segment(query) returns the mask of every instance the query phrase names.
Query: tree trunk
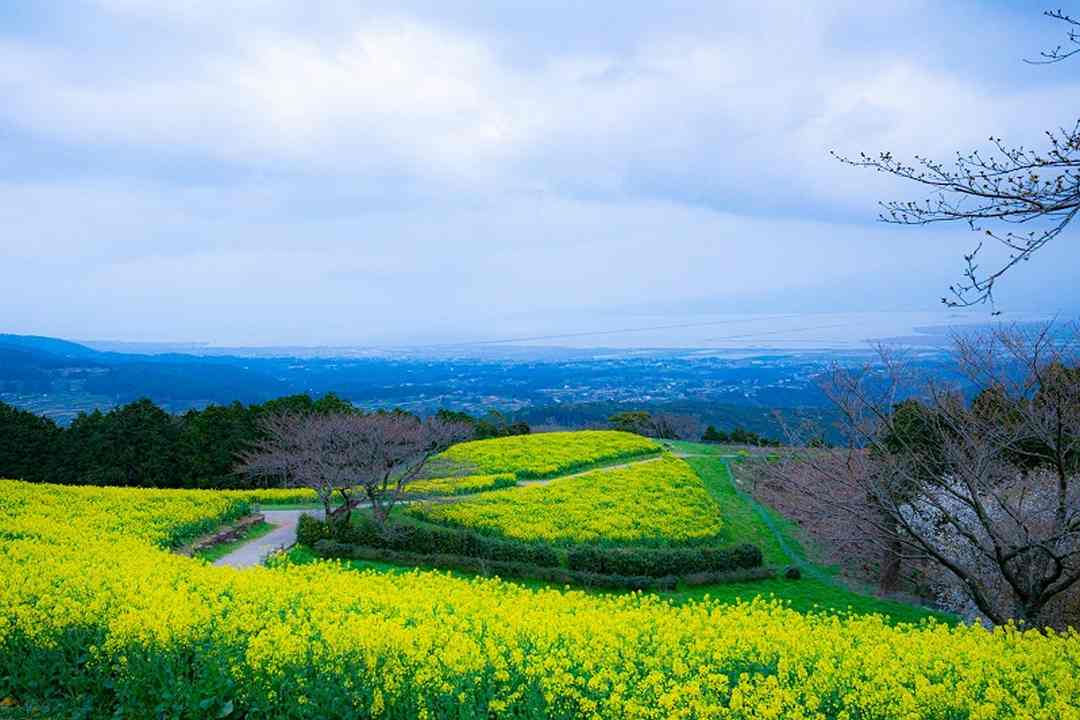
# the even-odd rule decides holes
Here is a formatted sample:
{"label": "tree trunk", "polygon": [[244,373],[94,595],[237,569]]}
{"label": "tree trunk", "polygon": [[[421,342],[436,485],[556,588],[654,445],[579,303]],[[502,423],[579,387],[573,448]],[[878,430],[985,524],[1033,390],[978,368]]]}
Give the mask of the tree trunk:
{"label": "tree trunk", "polygon": [[342,506],[340,509],[341,516],[340,521],[343,526],[348,526],[351,521],[352,501],[345,488],[338,488],[343,500]]}
{"label": "tree trunk", "polygon": [[902,544],[894,537],[890,537],[887,541],[886,545],[882,552],[882,556],[879,582],[882,593],[894,593],[901,590]]}
{"label": "tree trunk", "polygon": [[1042,629],[1043,625],[1041,621],[1044,608],[1044,603],[1023,603],[1020,608],[1019,619],[1022,620],[1026,628],[1033,629]]}

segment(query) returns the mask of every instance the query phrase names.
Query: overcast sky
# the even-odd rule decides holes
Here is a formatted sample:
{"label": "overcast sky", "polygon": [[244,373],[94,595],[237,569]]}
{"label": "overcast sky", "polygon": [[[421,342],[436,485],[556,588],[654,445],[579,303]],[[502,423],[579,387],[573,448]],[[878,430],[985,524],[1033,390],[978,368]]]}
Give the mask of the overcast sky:
{"label": "overcast sky", "polygon": [[[353,344],[499,336],[538,328],[570,332],[620,326],[622,312],[677,318],[691,313],[933,310],[975,238],[961,226],[928,231],[876,224],[876,200],[922,198],[918,189],[836,163],[827,152],[891,151],[949,158],[955,150],[984,146],[989,134],[1037,144],[1043,130],[1076,121],[1080,64],[1037,67],[1021,62],[1063,39],[1063,29],[1028,2],[581,2],[574,0],[383,2],[268,0],[46,0],[0,4],[0,331],[92,339],[206,341],[228,344]],[[1080,254],[1072,232],[1008,277],[997,298],[1006,311],[1074,312],[1080,305]]]}

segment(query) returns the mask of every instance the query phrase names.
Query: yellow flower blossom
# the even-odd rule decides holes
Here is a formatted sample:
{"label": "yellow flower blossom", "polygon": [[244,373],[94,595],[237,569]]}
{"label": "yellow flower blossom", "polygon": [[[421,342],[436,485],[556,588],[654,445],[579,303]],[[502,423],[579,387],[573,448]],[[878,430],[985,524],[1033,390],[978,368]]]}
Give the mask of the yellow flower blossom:
{"label": "yellow flower blossom", "polygon": [[238,570],[212,566],[168,551],[194,533],[247,511],[245,499],[206,491],[87,488],[0,481],[0,699],[80,698],[80,712],[128,717],[419,718],[811,718],[1030,718],[1034,720],[1080,719],[1080,634],[926,623],[892,625],[877,615],[802,614],[766,599],[730,605],[707,599],[678,606],[651,594],[595,595],[576,590],[532,589],[494,579],[461,579],[442,572],[360,573],[331,562]]}

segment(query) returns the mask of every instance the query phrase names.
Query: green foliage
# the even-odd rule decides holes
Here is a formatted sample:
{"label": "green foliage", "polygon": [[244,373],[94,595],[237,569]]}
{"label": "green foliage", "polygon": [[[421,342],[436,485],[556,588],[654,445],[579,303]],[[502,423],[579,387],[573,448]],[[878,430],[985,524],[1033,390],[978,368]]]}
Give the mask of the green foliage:
{"label": "green foliage", "polygon": [[589,588],[641,591],[674,591],[679,581],[674,575],[658,576],[636,576],[600,573],[570,569],[558,566],[536,565],[525,561],[503,560],[492,560],[473,556],[457,555],[438,552],[432,553],[411,552],[331,541],[320,541],[313,549],[319,556],[331,558],[374,561],[402,565],[454,570],[480,575],[535,580],[560,585],[573,585]]}
{"label": "green foliage", "polygon": [[382,529],[363,514],[358,514],[351,526],[336,528],[309,516],[302,516],[298,530],[298,542],[317,549],[327,539],[339,544],[400,552],[463,557],[484,561],[516,562],[539,567],[556,567],[564,565],[571,570],[604,575],[659,577],[708,573],[717,574],[762,567],[762,552],[751,544],[727,547],[658,548],[583,544],[562,548],[550,544],[494,537],[466,528],[441,526],[405,519]]}
{"label": "green foliage", "polygon": [[701,438],[703,442],[710,443],[757,446],[762,447],[779,447],[781,442],[762,436],[755,432],[747,430],[741,427],[737,427],[729,433],[717,429],[712,425],[708,425]]}
{"label": "green foliage", "polygon": [[890,421],[882,438],[882,446],[887,453],[903,453],[915,459],[912,470],[921,478],[927,480],[941,476],[948,471],[943,443],[947,431],[935,415],[933,410],[916,399],[908,399],[894,406]]}
{"label": "green foliage", "polygon": [[494,410],[487,413],[482,418],[477,418],[464,412],[441,409],[436,414],[437,418],[450,422],[463,422],[473,427],[473,435],[472,439],[477,440],[530,434],[531,430],[530,426],[525,421],[511,421],[503,414]]}
{"label": "green foliage", "polygon": [[[1080,399],[1080,366],[1069,368],[1056,361],[1043,369],[1040,386],[1031,402],[1036,414],[1045,413],[1060,417],[1075,416]],[[1073,434],[1076,429],[1067,422],[1062,427],[1063,435],[1058,443],[1063,450],[1061,457],[1057,458],[1053,449],[1043,440],[1029,433],[1010,449],[1011,460],[1019,466],[1029,470],[1038,467],[1052,467],[1060,461],[1066,472],[1074,473],[1080,470],[1080,443],[1076,442]],[[1014,401],[1006,406],[1007,422],[1017,414]]]}
{"label": "green foliage", "polygon": [[[983,388],[970,403],[969,409],[972,416],[988,428],[1006,431],[1016,436],[1002,446],[1001,450],[1011,463],[1024,470],[1053,466],[1060,461],[1068,472],[1075,472],[1080,466],[1080,450],[1067,451],[1061,459],[1033,428],[1041,423],[1037,418],[1043,410],[1049,415],[1073,406],[1080,401],[1080,367],[1068,367],[1058,362],[1042,367],[1032,396],[1020,396],[998,384]],[[919,475],[926,478],[937,477],[949,472],[944,449],[951,433],[950,423],[941,421],[933,409],[913,398],[895,405],[883,440],[884,452],[903,453],[913,460],[913,464]],[[1063,437],[1065,447],[1069,446],[1068,437]]]}
{"label": "green foliage", "polygon": [[179,440],[179,464],[187,473],[187,482],[197,486],[224,488],[240,488],[248,484],[242,476],[233,474],[231,470],[238,454],[257,434],[257,413],[239,403],[224,406],[211,405],[200,411],[190,411],[181,417]]}
{"label": "green foliage", "polygon": [[106,486],[183,487],[184,483],[178,458],[180,427],[179,421],[148,400],[142,399],[106,413],[96,412],[80,415],[64,433],[63,446],[66,472],[61,476],[65,481]]}
{"label": "green foliage", "polygon": [[612,415],[607,419],[613,430],[644,434],[650,424],[651,414],[645,411],[636,410],[620,412]]}
{"label": "green foliage", "polygon": [[255,415],[291,413],[298,414],[317,414],[356,413],[361,412],[354,405],[332,393],[328,393],[316,400],[306,393],[282,397],[268,401],[260,405],[253,405],[249,408]]}
{"label": "green foliage", "polygon": [[63,431],[52,421],[0,402],[0,477],[14,477],[36,482],[53,481],[56,476],[58,455]]}
{"label": "green foliage", "polygon": [[50,421],[0,403],[0,477],[13,477],[35,482],[169,488],[220,488],[250,489],[259,486],[253,481],[233,472],[238,453],[258,438],[260,418],[271,413],[330,413],[359,412],[354,406],[331,393],[316,399],[304,394],[275,399],[259,405],[212,405],[177,416],[171,415],[146,398],[103,412],[81,413],[66,430]]}
{"label": "green foliage", "polygon": [[331,530],[317,530],[312,525],[300,541],[304,544],[314,545],[310,538],[328,536],[342,542],[392,550],[466,556],[490,560],[522,562],[540,566],[556,566],[560,564],[560,557],[554,548],[548,544],[493,537],[465,528],[455,528],[415,522],[399,522],[391,524],[385,530],[376,525],[366,514],[358,513],[350,527]]}
{"label": "green foliage", "polygon": [[658,577],[669,575],[684,576],[699,573],[718,573],[755,568],[762,566],[762,554],[760,549],[752,545],[742,545],[726,548],[704,546],[681,548],[613,547],[601,545],[580,545],[570,548],[567,554],[567,563],[571,569],[604,574]]}
{"label": "green foliage", "polygon": [[333,529],[329,523],[307,514],[304,514],[299,517],[297,528],[297,541],[299,545],[313,546],[320,541],[325,540],[333,539],[335,535]]}

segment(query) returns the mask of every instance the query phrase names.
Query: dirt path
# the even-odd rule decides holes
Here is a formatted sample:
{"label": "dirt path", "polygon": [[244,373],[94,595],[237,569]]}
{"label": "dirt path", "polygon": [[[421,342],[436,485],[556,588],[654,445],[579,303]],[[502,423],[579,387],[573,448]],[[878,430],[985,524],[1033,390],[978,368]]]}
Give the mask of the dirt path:
{"label": "dirt path", "polygon": [[317,510],[261,510],[267,522],[275,526],[272,531],[235,549],[230,553],[216,560],[213,564],[218,566],[249,567],[262,564],[266,557],[277,550],[290,547],[296,542],[296,534],[299,517],[305,513],[321,516],[322,512]]}

